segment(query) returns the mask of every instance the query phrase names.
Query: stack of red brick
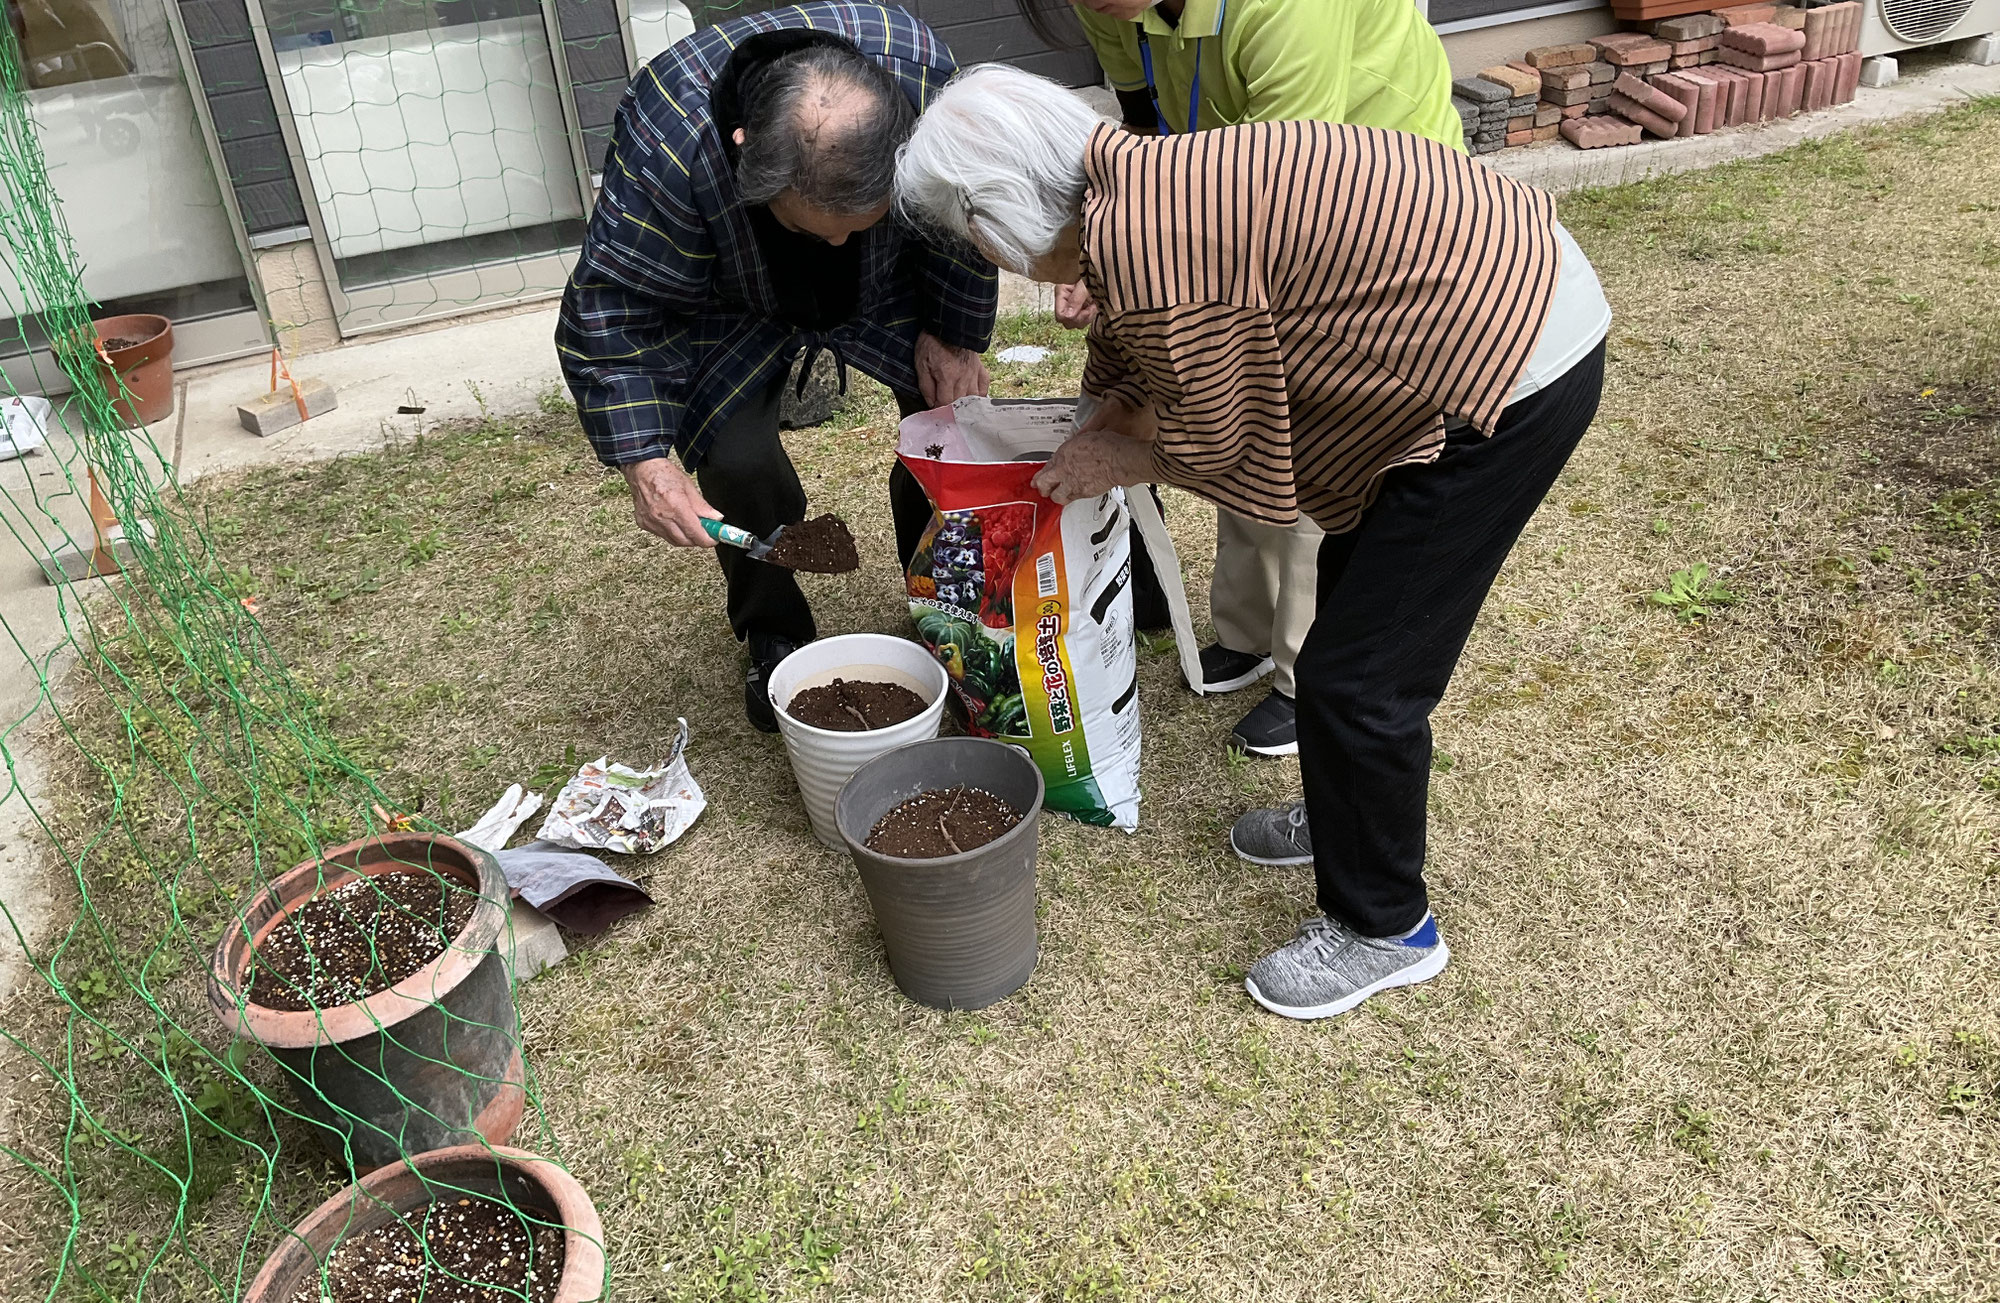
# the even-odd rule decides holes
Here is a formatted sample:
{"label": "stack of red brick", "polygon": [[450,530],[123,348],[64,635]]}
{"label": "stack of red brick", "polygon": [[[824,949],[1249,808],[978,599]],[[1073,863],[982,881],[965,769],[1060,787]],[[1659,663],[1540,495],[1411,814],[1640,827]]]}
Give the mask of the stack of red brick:
{"label": "stack of red brick", "polygon": [[[1486,70],[1458,86],[1469,148],[1478,153],[1561,135],[1579,148],[1634,144],[1647,135],[1663,138],[1704,134],[1720,128],[1786,117],[1852,100],[1859,82],[1861,4],[1856,0],[1839,0],[1808,9],[1794,5],[1754,4],[1663,19],[1583,43],[1530,49],[1521,60]],[[1505,88],[1505,95],[1473,95],[1482,82]],[[1539,101],[1530,113],[1519,109],[1539,86]]]}

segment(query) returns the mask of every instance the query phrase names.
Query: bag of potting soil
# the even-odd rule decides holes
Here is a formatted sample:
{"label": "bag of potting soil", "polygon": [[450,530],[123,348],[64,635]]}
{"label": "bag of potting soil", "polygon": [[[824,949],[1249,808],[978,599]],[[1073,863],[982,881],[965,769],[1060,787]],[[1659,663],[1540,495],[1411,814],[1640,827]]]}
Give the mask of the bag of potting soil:
{"label": "bag of potting soil", "polygon": [[944,664],[974,732],[1020,744],[1036,762],[1046,782],[1046,807],[1095,825],[1137,828],[1141,737],[1130,582],[1129,514],[1122,489],[1060,508],[1034,490],[1031,480],[1072,425],[1074,402],[966,398],[954,406],[911,416],[900,424],[899,458],[929,495],[935,513],[906,574],[910,606],[920,636]]}

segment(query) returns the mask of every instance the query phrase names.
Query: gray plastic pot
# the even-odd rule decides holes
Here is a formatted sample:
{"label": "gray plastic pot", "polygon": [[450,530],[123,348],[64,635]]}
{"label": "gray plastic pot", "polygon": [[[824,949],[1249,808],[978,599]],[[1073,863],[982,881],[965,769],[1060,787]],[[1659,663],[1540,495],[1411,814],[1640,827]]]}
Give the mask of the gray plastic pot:
{"label": "gray plastic pot", "polygon": [[[1036,896],[1037,825],[1044,798],[1043,776],[1025,751],[990,739],[953,737],[914,743],[878,757],[859,768],[841,789],[835,805],[835,822],[863,880],[897,985],[914,1000],[939,1009],[979,1009],[1005,998],[1026,982],[1037,963]],[[864,845],[873,826],[892,808],[921,793],[963,785],[984,789],[1021,813],[1021,822],[993,842],[964,853],[931,859],[909,859],[877,854]]]}

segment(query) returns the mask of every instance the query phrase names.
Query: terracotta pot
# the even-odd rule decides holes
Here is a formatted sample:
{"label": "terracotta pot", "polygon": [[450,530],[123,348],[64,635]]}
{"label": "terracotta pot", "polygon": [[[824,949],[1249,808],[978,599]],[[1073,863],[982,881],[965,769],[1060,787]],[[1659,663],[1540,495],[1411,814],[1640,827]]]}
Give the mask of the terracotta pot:
{"label": "terracotta pot", "polygon": [[156,314],[127,314],[93,321],[97,341],[121,338],[137,342],[121,348],[103,350],[98,363],[99,376],[114,401],[114,409],[126,427],[141,427],[171,416],[174,402],[172,372],[173,329],[170,319]]}
{"label": "terracotta pot", "polygon": [[[354,1170],[366,1172],[416,1153],[482,1139],[497,1145],[513,1134],[525,1111],[524,1071],[519,1045],[519,1023],[505,959],[496,946],[510,914],[510,892],[492,855],[447,836],[403,832],[349,843],[292,869],[250,896],[215,949],[208,988],[215,1014],[232,1033],[262,1043],[285,1068],[303,1112],[319,1125],[320,1137],[337,1158],[350,1151]],[[480,899],[466,925],[443,955],[386,990],[342,1006],[293,1013],[250,1003],[248,971],[256,948],[295,908],[361,876],[426,866],[480,892]]]}
{"label": "terracotta pot", "polygon": [[503,1194],[519,1211],[564,1227],[565,1259],[555,1303],[591,1303],[604,1297],[605,1273],[601,1222],[590,1198],[577,1182],[553,1162],[516,1149],[468,1145],[422,1153],[371,1174],[325,1202],[294,1228],[270,1255],[242,1298],[243,1303],[288,1303],[298,1289],[314,1277],[329,1252],[344,1237],[367,1232],[401,1215],[417,1212],[436,1199],[469,1192],[493,1198]]}

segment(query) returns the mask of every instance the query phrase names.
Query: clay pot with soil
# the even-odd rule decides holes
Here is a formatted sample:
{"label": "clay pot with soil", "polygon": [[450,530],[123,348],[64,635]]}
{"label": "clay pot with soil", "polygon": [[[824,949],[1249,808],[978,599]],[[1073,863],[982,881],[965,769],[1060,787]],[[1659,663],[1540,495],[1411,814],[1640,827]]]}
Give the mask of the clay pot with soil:
{"label": "clay pot with soil", "polygon": [[882,755],[858,769],[843,788],[836,804],[837,825],[862,879],[897,983],[910,998],[939,1009],[977,1009],[1001,1000],[1027,982],[1037,962],[1036,907],[1037,824],[1045,791],[1040,770],[1024,751],[1003,742],[955,736],[922,742]]}
{"label": "clay pot with soil", "polygon": [[820,640],[795,651],[771,673],[768,690],[812,830],[822,842],[839,850],[844,847],[834,817],[834,801],[847,779],[862,765],[895,748],[937,736],[950,683],[944,668],[925,648],[906,639],[876,634],[848,634]]}
{"label": "clay pot with soil", "polygon": [[138,428],[171,416],[174,402],[172,371],[173,329],[170,319],[156,314],[129,314],[94,320],[96,363],[100,379],[113,400],[114,409],[124,427]]}
{"label": "clay pot with soil", "polygon": [[419,1298],[441,1303],[592,1303],[605,1295],[602,1222],[583,1188],[554,1162],[514,1149],[467,1145],[421,1153],[370,1174],[321,1205],[283,1237],[242,1297],[250,1303],[408,1303]]}
{"label": "clay pot with soil", "polygon": [[209,981],[210,1004],[230,1032],[265,1045],[285,1071],[303,1113],[319,1124],[319,1137],[337,1157],[350,1149],[354,1168],[365,1173],[414,1153],[483,1139],[496,1145],[510,1136],[524,1115],[525,1097],[518,1017],[500,941],[509,919],[509,891],[497,862],[486,852],[446,836],[400,833],[349,843],[289,871],[250,896],[215,949]]}

